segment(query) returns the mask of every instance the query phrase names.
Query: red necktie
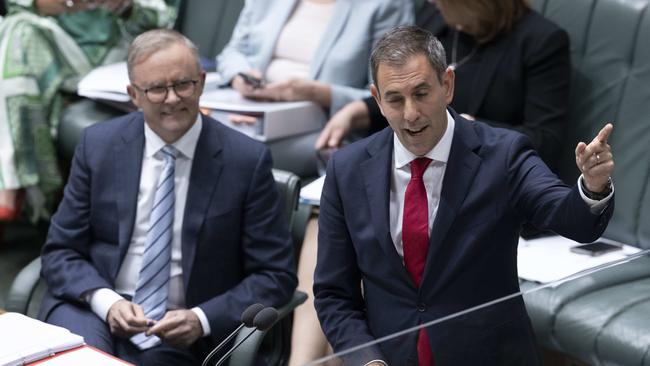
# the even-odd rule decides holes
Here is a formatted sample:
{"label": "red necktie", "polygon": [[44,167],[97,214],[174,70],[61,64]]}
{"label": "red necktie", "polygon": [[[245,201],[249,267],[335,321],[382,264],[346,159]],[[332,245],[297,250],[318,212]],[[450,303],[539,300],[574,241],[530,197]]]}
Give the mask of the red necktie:
{"label": "red necktie", "polygon": [[[420,286],[427,256],[429,239],[428,218],[428,201],[426,191],[422,177],[432,159],[426,158],[417,158],[410,163],[411,171],[411,178],[405,192],[402,236],[405,266],[418,288]],[[419,366],[430,366],[434,364],[426,330],[422,328],[419,333],[417,347]]]}

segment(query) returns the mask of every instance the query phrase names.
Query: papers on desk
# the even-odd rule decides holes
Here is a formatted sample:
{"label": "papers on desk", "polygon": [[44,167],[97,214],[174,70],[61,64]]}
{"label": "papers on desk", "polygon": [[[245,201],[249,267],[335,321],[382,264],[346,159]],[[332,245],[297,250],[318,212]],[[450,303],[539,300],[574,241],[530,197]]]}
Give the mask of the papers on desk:
{"label": "papers on desk", "polygon": [[320,200],[325,178],[325,175],[324,175],[301,188],[300,193],[299,199],[300,203],[316,206],[320,206]]}
{"label": "papers on desk", "polygon": [[0,366],[8,366],[21,365],[47,357],[55,353],[78,347],[83,345],[84,341],[83,337],[72,333],[67,329],[42,322],[28,317],[18,313],[6,313],[0,316]]}
{"label": "papers on desk", "polygon": [[[200,106],[211,110],[211,116],[228,126],[261,141],[268,141],[319,130],[327,120],[324,110],[318,105],[310,101],[288,102],[271,102],[257,101],[244,98],[236,91],[232,89],[212,89],[206,88],[200,100]],[[235,124],[229,121],[228,114],[241,114],[256,117],[258,121],[254,124]]]}
{"label": "papers on desk", "polygon": [[92,347],[87,346],[83,346],[69,351],[63,352],[43,360],[31,364],[28,366],[83,366],[89,365],[96,366],[133,366],[133,365],[124,361],[114,357]]}
{"label": "papers on desk", "polygon": [[559,236],[552,236],[530,240],[520,238],[518,249],[518,269],[519,277],[526,280],[547,283],[560,280],[566,277],[597,266],[620,259],[640,251],[640,249],[624,244],[623,249],[598,256],[592,256],[570,252],[570,247],[581,244],[572,240]]}

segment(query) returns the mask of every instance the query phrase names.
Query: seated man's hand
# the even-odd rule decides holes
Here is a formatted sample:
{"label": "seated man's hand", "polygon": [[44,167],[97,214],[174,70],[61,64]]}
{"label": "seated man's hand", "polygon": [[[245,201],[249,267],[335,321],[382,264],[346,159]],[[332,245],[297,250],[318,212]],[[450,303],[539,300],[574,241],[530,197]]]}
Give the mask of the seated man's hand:
{"label": "seated man's hand", "polygon": [[199,318],[193,311],[185,309],[168,311],[162,319],[156,322],[156,324],[147,331],[146,335],[156,335],[164,342],[178,348],[187,348],[203,335],[203,330]]}
{"label": "seated man's hand", "polygon": [[151,322],[146,317],[141,307],[141,306],[126,300],[119,300],[112,305],[108,311],[107,320],[111,333],[120,337],[129,337],[135,334],[143,332],[148,329],[147,325]]}

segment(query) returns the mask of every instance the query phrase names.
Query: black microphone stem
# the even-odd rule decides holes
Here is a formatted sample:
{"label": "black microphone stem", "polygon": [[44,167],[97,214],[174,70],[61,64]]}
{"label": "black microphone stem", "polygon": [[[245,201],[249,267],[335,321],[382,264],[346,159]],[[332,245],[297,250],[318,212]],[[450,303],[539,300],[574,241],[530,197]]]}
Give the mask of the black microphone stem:
{"label": "black microphone stem", "polygon": [[238,326],[239,327],[220,343],[217,347],[213,349],[207,357],[206,357],[201,366],[206,366],[212,357],[226,344],[246,325],[243,323]]}
{"label": "black microphone stem", "polygon": [[245,338],[241,340],[224,355],[215,365],[215,366],[219,366],[220,365],[227,360],[230,355],[244,342],[258,329],[254,329],[253,328]]}

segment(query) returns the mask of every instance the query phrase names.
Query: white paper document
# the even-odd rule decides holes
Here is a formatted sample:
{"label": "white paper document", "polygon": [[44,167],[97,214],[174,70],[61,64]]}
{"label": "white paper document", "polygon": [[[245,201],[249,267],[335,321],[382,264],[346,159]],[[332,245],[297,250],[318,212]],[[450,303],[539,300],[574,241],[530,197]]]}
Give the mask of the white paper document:
{"label": "white paper document", "polygon": [[13,366],[35,361],[49,356],[55,353],[71,349],[83,345],[84,341],[83,337],[72,333],[67,329],[42,322],[18,313],[6,313],[0,316],[0,366]]}
{"label": "white paper document", "polygon": [[321,205],[320,204],[320,200],[325,178],[325,174],[317,179],[308,184],[301,188],[300,193],[299,199],[300,203],[317,206]]}
{"label": "white paper document", "polygon": [[570,248],[581,243],[559,236],[552,236],[529,240],[520,238],[518,248],[518,271],[519,277],[526,280],[547,283],[560,280],[566,277],[591,268],[610,262],[624,258],[629,255],[636,253],[641,249],[627,245],[623,245],[622,249],[597,256],[592,256],[570,252]]}

